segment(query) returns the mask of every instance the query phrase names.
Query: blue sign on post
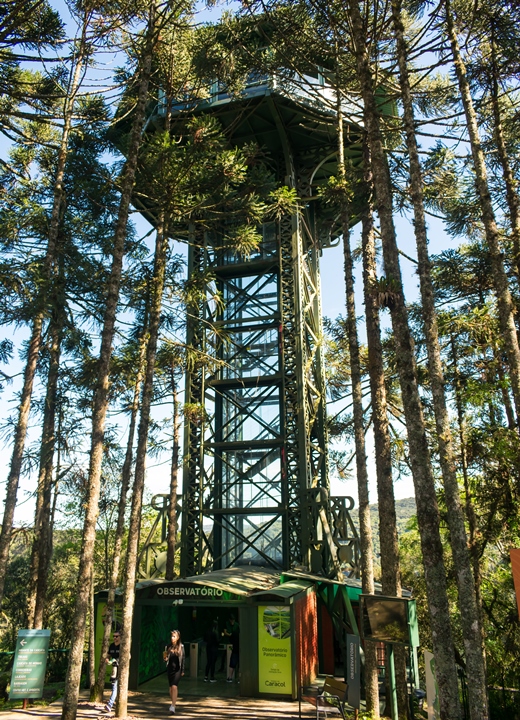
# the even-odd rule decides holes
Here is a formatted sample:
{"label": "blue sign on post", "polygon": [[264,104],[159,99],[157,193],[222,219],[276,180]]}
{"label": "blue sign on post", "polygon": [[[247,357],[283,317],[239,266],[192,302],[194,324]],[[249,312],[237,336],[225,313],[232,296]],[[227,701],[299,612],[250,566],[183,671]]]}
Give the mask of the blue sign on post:
{"label": "blue sign on post", "polygon": [[41,698],[43,694],[43,689],[46,670],[47,658],[50,639],[50,630],[46,629],[39,630],[19,630],[16,645],[9,696],[10,700],[19,699]]}
{"label": "blue sign on post", "polygon": [[356,635],[347,634],[347,671],[348,693],[348,705],[356,709],[360,709],[361,699],[360,652],[360,638]]}

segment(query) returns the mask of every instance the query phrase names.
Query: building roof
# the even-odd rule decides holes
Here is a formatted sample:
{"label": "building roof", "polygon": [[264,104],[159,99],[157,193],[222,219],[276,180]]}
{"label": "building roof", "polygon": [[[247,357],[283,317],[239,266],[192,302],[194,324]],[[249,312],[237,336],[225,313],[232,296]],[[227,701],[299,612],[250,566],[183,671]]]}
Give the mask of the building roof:
{"label": "building roof", "polygon": [[[289,598],[297,595],[317,583],[346,586],[349,597],[354,601],[363,593],[360,579],[350,578],[336,580],[298,570],[292,570],[283,572],[256,566],[239,566],[208,572],[200,575],[183,578],[177,578],[168,581],[163,578],[149,579],[141,581],[136,584],[136,591],[151,587],[167,584],[168,586],[183,585],[187,583],[212,587],[239,596],[253,596],[258,601],[262,595],[283,598]],[[382,595],[382,590],[380,583],[375,583],[375,595]],[[402,595],[405,599],[411,597],[410,591],[403,589]],[[117,594],[121,594],[123,590],[118,587]]]}
{"label": "building roof", "polygon": [[190,583],[209,586],[238,595],[247,596],[255,592],[267,591],[279,585],[280,577],[279,571],[253,566],[239,566],[210,572],[195,576],[183,578],[177,578],[173,580],[157,579],[145,580],[136,584],[136,591],[155,585],[165,584],[172,585]]}
{"label": "building roof", "polygon": [[266,601],[272,599],[289,599],[295,597],[303,592],[306,592],[309,588],[313,587],[315,583],[311,581],[301,579],[297,579],[280,585],[271,589],[253,593],[252,597],[256,600]]}
{"label": "building roof", "polygon": [[[346,586],[350,599],[357,599],[363,592],[361,579],[345,577],[341,580],[332,579],[298,570],[284,571],[281,575],[285,578],[289,578],[289,583],[296,579],[307,580],[316,583],[339,585]],[[382,585],[378,582],[374,582],[374,595],[382,595]],[[406,598],[410,598],[412,594],[409,590],[402,588],[402,596]]]}

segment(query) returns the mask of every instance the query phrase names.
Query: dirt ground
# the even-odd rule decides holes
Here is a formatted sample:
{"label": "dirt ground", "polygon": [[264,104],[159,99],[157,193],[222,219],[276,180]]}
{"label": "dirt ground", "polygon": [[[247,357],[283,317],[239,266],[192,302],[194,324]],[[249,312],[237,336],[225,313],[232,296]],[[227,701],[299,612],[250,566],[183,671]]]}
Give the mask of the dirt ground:
{"label": "dirt ground", "polygon": [[[129,692],[129,699],[127,720],[145,718],[161,720],[166,717],[199,720],[262,720],[266,718],[274,720],[294,720],[315,718],[316,712],[312,706],[306,703],[302,703],[300,716],[298,702],[286,702],[249,698],[221,698],[185,696],[180,693],[175,716],[169,713],[169,700],[166,694],[162,697],[155,694]],[[25,710],[11,710],[0,713],[0,720],[30,720],[34,718],[58,719],[61,715],[61,705],[59,701],[43,708],[29,707]],[[115,718],[114,714],[103,713],[103,705],[91,703],[82,695],[78,708],[77,718],[84,720],[94,718]]]}

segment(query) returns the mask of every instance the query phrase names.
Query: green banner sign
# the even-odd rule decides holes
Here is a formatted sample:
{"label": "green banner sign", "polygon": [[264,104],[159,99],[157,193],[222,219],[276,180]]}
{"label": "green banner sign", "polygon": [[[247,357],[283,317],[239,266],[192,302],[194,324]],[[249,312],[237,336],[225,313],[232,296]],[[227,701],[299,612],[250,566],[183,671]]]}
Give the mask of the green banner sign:
{"label": "green banner sign", "polygon": [[289,606],[258,606],[258,633],[259,691],[263,693],[292,695],[292,667],[291,638],[292,634],[290,608]]}
{"label": "green banner sign", "polygon": [[360,639],[358,635],[347,634],[347,671],[348,693],[348,705],[359,710],[361,697],[360,693],[361,689],[360,647]]}
{"label": "green banner sign", "polygon": [[9,696],[11,700],[19,699],[42,698],[43,690],[50,637],[50,630],[44,629],[42,630],[19,630],[16,645]]}

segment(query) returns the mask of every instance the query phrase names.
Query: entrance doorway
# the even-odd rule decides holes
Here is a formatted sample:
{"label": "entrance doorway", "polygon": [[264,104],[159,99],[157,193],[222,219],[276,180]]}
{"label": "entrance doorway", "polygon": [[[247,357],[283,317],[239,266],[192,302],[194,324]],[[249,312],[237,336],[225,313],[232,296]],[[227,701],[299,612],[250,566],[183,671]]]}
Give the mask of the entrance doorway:
{"label": "entrance doorway", "polygon": [[[232,682],[228,682],[230,651],[229,638],[222,634],[229,625],[230,616],[234,615],[240,627],[240,610],[236,607],[231,609],[216,605],[188,605],[184,603],[170,606],[143,605],[141,609],[140,638],[138,669],[138,690],[143,692],[168,693],[168,683],[162,653],[169,641],[171,630],[179,629],[186,653],[185,674],[179,685],[179,695],[227,697],[239,696],[240,682],[239,668]],[[216,621],[220,640],[214,683],[204,681],[207,659],[205,638]]]}

